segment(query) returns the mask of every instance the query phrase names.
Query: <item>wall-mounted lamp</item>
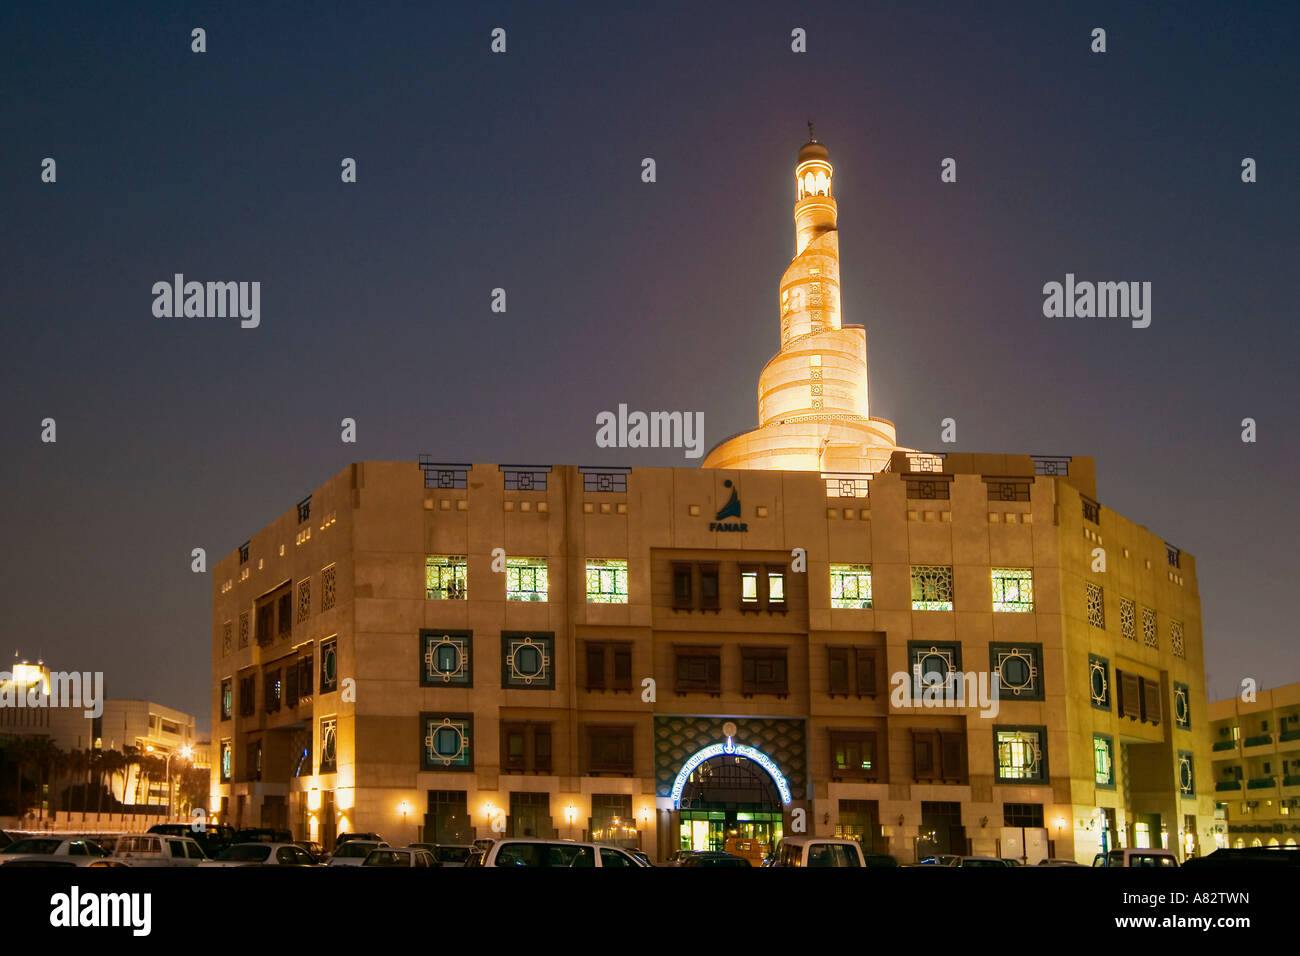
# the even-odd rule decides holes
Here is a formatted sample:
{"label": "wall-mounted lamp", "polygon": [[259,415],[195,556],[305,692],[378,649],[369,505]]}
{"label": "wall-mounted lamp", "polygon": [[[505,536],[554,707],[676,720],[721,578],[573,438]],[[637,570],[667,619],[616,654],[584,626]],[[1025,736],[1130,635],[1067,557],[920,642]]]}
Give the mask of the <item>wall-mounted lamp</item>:
{"label": "wall-mounted lamp", "polygon": [[983,828],[987,827],[988,821],[988,816],[984,816],[980,818],[980,827]]}
{"label": "wall-mounted lamp", "polygon": [[900,814],[898,818],[898,826],[901,827],[904,825],[905,818],[903,814]]}

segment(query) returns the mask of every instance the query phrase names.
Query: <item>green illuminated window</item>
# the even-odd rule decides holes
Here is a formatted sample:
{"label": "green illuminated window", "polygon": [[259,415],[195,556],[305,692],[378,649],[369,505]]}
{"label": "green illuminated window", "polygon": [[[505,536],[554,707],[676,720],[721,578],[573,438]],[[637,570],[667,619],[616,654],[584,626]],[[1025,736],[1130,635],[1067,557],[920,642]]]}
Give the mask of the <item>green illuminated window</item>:
{"label": "green illuminated window", "polygon": [[912,610],[953,610],[953,573],[951,567],[941,566],[916,566],[912,569]]}
{"label": "green illuminated window", "polygon": [[626,560],[605,560],[589,559],[586,564],[586,577],[587,599],[588,603],[628,603],[628,565]]}
{"label": "green illuminated window", "polygon": [[996,778],[999,782],[1020,780],[1044,781],[1048,780],[1045,748],[1046,740],[1045,729],[1040,727],[1004,727],[995,729]]}
{"label": "green illuminated window", "polygon": [[465,599],[467,595],[467,561],[465,556],[431,555],[426,557],[426,599]]}
{"label": "green illuminated window", "polygon": [[507,600],[518,601],[547,602],[548,580],[547,564],[545,558],[507,558],[506,566],[507,586]]}
{"label": "green illuminated window", "polygon": [[1110,737],[1103,735],[1094,735],[1094,758],[1095,780],[1097,786],[1107,788],[1114,788],[1113,743]]}
{"label": "green illuminated window", "polygon": [[832,608],[864,608],[868,609],[872,607],[872,590],[871,567],[867,565],[831,565],[830,572],[831,604]]}
{"label": "green illuminated window", "polygon": [[993,612],[1029,612],[1033,610],[1033,582],[1031,569],[994,568],[991,572],[992,590]]}

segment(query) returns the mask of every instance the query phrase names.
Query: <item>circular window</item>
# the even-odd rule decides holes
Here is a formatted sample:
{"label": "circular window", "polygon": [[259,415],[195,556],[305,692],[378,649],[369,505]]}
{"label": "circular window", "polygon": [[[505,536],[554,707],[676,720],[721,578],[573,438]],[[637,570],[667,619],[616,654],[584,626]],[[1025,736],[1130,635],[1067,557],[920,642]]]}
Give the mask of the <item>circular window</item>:
{"label": "circular window", "polygon": [[530,678],[539,676],[542,670],[542,655],[539,648],[531,644],[525,644],[516,649],[513,657],[515,670],[522,676]]}
{"label": "circular window", "polygon": [[1186,694],[1180,690],[1175,696],[1175,711],[1178,722],[1184,724],[1188,722],[1188,706]]}
{"label": "circular window", "polygon": [[948,672],[948,662],[943,656],[935,653],[930,653],[923,656],[920,662],[921,680],[927,684],[942,684]]}
{"label": "circular window", "polygon": [[454,674],[459,670],[461,661],[461,651],[454,643],[444,641],[436,645],[434,653],[434,665],[437,671],[446,677]]}
{"label": "circular window", "polygon": [[1191,792],[1193,783],[1192,774],[1192,769],[1190,761],[1184,760],[1180,764],[1180,779],[1181,789],[1185,792]]}
{"label": "circular window", "polygon": [[323,669],[326,680],[331,681],[335,680],[336,674],[336,650],[332,647],[325,652],[323,659]]}
{"label": "circular window", "polygon": [[1030,663],[1027,658],[1018,654],[1013,654],[1003,659],[999,668],[999,674],[1004,685],[1018,692],[1029,687],[1032,676],[1032,671]]}
{"label": "circular window", "polygon": [[1099,663],[1092,664],[1091,676],[1092,696],[1094,701],[1101,702],[1105,702],[1107,695],[1107,684],[1104,666]]}
{"label": "circular window", "polygon": [[444,725],[435,732],[433,739],[433,749],[438,756],[444,759],[449,759],[458,756],[462,748],[462,735],[458,729],[449,725]]}

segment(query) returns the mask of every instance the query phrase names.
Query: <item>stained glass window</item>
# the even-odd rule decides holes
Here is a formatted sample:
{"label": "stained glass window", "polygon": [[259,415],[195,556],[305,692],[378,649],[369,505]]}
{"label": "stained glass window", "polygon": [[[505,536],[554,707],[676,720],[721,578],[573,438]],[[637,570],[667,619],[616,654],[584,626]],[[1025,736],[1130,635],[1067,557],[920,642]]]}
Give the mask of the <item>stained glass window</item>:
{"label": "stained glass window", "polygon": [[998,612],[1029,612],[1033,610],[1033,575],[1031,569],[994,568],[991,572],[993,611]]}
{"label": "stained glass window", "polygon": [[228,720],[231,718],[233,709],[233,697],[232,680],[228,678],[221,681],[221,720]]}
{"label": "stained glass window", "polygon": [[831,607],[836,608],[872,608],[872,590],[871,567],[867,565],[830,565]]}
{"label": "stained glass window", "polygon": [[953,575],[951,567],[939,566],[917,566],[912,568],[912,610],[953,610]]}
{"label": "stained glass window", "polygon": [[1113,740],[1107,735],[1094,735],[1094,760],[1095,782],[1098,787],[1113,789],[1115,785],[1113,761]]}
{"label": "stained glass window", "polygon": [[428,555],[426,559],[426,598],[431,600],[438,599],[465,599],[467,595],[467,560],[465,556],[447,555]]}
{"label": "stained glass window", "polygon": [[230,740],[224,740],[221,742],[220,765],[220,776],[221,782],[230,782],[232,769],[232,745]]}
{"label": "stained glass window", "polygon": [[1045,731],[1041,728],[1004,728],[995,730],[995,750],[997,762],[997,779],[1002,780],[1046,780],[1046,766],[1044,758]]}
{"label": "stained glass window", "polygon": [[337,639],[323,641],[321,647],[321,659],[320,690],[322,694],[337,690],[338,680]]}
{"label": "stained glass window", "polygon": [[547,563],[545,558],[507,558],[507,600],[518,601],[543,602],[547,601],[548,585]]}
{"label": "stained glass window", "polygon": [[626,604],[628,600],[628,562],[624,560],[606,560],[588,559],[586,566],[587,599],[589,603],[619,603]]}

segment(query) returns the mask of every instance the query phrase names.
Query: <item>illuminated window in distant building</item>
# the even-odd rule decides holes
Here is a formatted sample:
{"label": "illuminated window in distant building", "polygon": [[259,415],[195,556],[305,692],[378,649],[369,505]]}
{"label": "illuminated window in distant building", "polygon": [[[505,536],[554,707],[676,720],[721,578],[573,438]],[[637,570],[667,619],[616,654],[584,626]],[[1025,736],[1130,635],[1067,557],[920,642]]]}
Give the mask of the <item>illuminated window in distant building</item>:
{"label": "illuminated window in distant building", "polygon": [[225,721],[231,719],[233,710],[233,697],[232,680],[229,678],[221,680],[221,720]]}
{"label": "illuminated window in distant building", "polygon": [[506,576],[507,600],[513,601],[546,602],[548,590],[548,572],[546,558],[521,558],[507,558]]}
{"label": "illuminated window in distant building", "polygon": [[953,610],[953,573],[951,567],[937,566],[916,566],[911,569],[912,610]]}
{"label": "illuminated window in distant building", "polygon": [[1028,728],[995,728],[996,780],[1001,781],[1024,780],[1045,782],[1047,778],[1045,754],[1046,731],[1041,727]]}
{"label": "illuminated window in distant building", "polygon": [[1028,612],[1033,610],[1033,577],[1031,569],[994,568],[991,572],[993,611],[998,612]]}
{"label": "illuminated window in distant building", "polygon": [[553,689],[555,685],[554,661],[554,634],[549,632],[502,632],[502,688]]}
{"label": "illuminated window in distant building", "polygon": [[1120,615],[1122,636],[1126,639],[1136,641],[1135,605],[1134,601],[1120,597]]}
{"label": "illuminated window in distant building", "polygon": [[830,565],[830,591],[832,608],[855,608],[859,609],[872,607],[872,590],[871,567],[867,565]]}
{"label": "illuminated window in distant building", "polygon": [[784,570],[767,569],[767,583],[768,587],[767,598],[769,606],[785,604],[784,584],[785,580]]}
{"label": "illuminated window in distant building", "polygon": [[1114,789],[1115,785],[1113,759],[1113,741],[1111,737],[1098,734],[1093,737],[1094,749],[1094,769],[1096,786],[1107,789]]}
{"label": "illuminated window in distant building", "polygon": [[1087,608],[1088,623],[1092,626],[1101,629],[1105,629],[1104,610],[1104,595],[1103,590],[1100,586],[1087,581],[1086,586]]}
{"label": "illuminated window in distant building", "polygon": [[466,770],[473,769],[471,746],[472,714],[440,714],[422,713],[420,717],[422,729],[421,770]]}
{"label": "illuminated window in distant building", "polygon": [[465,556],[443,555],[428,555],[426,559],[426,599],[465,599],[467,595],[467,560]]}
{"label": "illuminated window in distant building", "polygon": [[624,560],[589,559],[586,564],[586,579],[587,599],[588,603],[628,603],[628,562]]}

